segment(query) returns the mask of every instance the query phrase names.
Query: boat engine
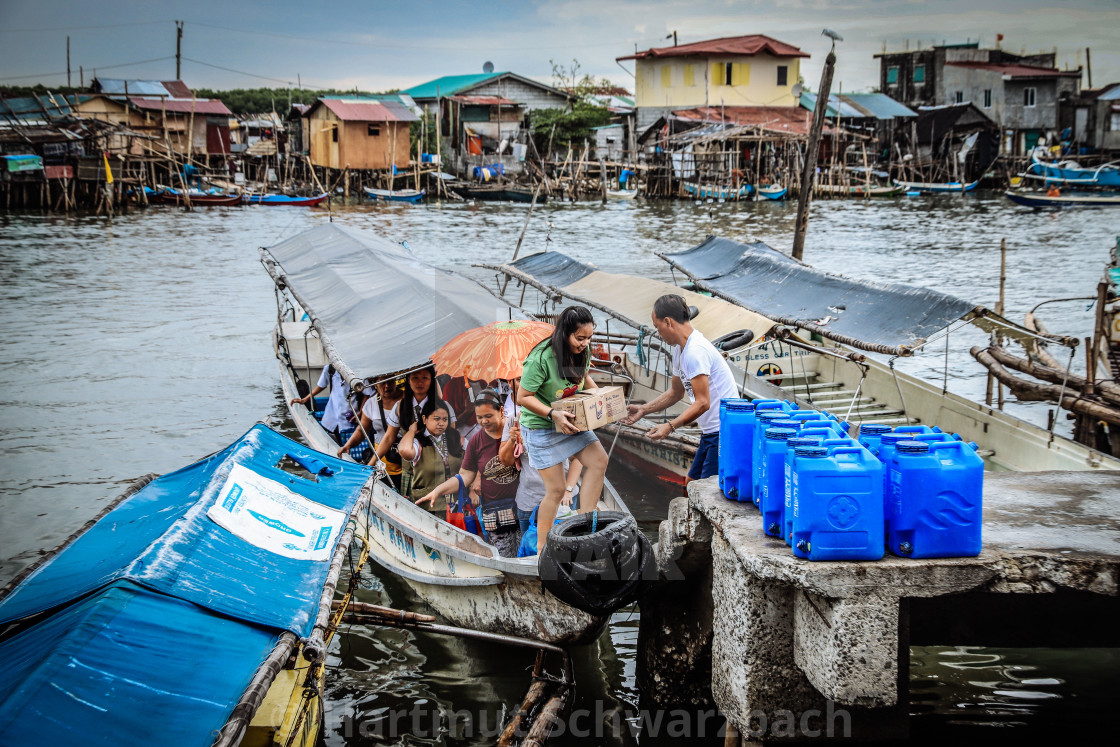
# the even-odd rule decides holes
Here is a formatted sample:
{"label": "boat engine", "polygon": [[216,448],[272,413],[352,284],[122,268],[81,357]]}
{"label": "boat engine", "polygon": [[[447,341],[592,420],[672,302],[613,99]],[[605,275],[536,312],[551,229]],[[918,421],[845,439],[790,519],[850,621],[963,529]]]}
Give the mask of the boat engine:
{"label": "boat engine", "polygon": [[539,558],[538,569],[543,586],[559,599],[572,606],[593,615],[605,615],[636,600],[652,561],[652,546],[639,529],[633,516],[621,512],[603,511],[580,514],[555,525]]}

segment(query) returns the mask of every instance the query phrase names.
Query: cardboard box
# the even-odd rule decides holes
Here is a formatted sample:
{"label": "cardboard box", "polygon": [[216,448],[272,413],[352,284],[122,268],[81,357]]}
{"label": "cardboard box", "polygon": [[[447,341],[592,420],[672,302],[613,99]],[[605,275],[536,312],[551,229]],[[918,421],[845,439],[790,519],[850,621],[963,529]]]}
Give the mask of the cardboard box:
{"label": "cardboard box", "polygon": [[552,402],[551,408],[571,413],[574,417],[574,425],[581,431],[592,430],[616,421],[625,416],[627,412],[625,394],[621,386],[611,386],[586,391]]}

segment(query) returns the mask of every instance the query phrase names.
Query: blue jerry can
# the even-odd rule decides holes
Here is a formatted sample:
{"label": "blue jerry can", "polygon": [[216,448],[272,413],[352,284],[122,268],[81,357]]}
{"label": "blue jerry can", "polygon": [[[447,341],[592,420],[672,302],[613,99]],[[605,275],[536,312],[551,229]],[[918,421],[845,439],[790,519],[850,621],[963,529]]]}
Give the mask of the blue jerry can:
{"label": "blue jerry can", "polygon": [[[720,402],[719,480],[720,488],[724,496],[733,500],[740,500],[740,485],[750,485],[751,474],[753,435],[755,424],[755,403],[748,400],[727,398]],[[746,495],[749,499],[749,487]]]}
{"label": "blue jerry can", "polygon": [[982,550],[982,492],[984,463],[971,445],[956,440],[938,441],[907,440],[899,442],[888,468],[890,491],[888,499],[888,546],[894,555],[915,558],[974,557]]}
{"label": "blue jerry can", "polygon": [[[783,467],[783,502],[781,520],[781,536],[788,546],[789,542],[792,529],[792,480],[793,462],[798,448],[806,446],[817,446],[825,436],[832,433],[831,429],[804,429],[794,437],[787,440],[786,447],[785,461]],[[807,430],[816,430],[825,435],[807,434]]]}
{"label": "blue jerry can", "polygon": [[883,465],[868,451],[858,444],[850,446],[840,446],[830,452],[826,446],[799,447],[795,456],[793,474],[793,521],[791,541],[795,555],[815,561],[833,560],[864,561],[881,559],[884,554],[882,482]]}
{"label": "blue jerry can", "polygon": [[779,421],[766,431],[762,454],[761,491],[759,506],[762,513],[764,534],[779,537],[782,531],[781,516],[784,505],[785,461],[788,440],[796,436],[797,432],[794,428],[778,426],[777,423],[794,422],[798,421]]}

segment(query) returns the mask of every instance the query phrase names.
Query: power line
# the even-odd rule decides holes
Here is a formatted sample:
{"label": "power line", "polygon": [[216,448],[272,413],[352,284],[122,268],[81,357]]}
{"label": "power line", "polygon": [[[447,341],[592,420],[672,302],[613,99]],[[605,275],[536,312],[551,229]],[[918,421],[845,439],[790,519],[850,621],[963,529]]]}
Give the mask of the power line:
{"label": "power line", "polygon": [[[167,56],[132,62],[109,65],[101,65],[89,66],[94,70],[106,70],[164,61],[175,58],[173,56]],[[45,73],[17,76],[11,76],[0,78],[0,81],[20,80],[24,79],[49,77],[66,75],[66,71]]]}
{"label": "power line", "polygon": [[[292,86],[293,82],[289,80],[280,79],[242,71],[197,60],[184,56],[183,60],[208,67],[264,80],[282,83],[288,86]],[[324,90],[334,88],[334,86],[319,86],[308,83],[309,84],[302,84],[302,88]]]}
{"label": "power line", "polygon": [[94,25],[69,26],[46,28],[18,29],[4,28],[0,28],[0,33],[36,33],[41,32],[64,31],[113,28],[171,23],[168,19],[158,21],[130,22],[116,24]]}

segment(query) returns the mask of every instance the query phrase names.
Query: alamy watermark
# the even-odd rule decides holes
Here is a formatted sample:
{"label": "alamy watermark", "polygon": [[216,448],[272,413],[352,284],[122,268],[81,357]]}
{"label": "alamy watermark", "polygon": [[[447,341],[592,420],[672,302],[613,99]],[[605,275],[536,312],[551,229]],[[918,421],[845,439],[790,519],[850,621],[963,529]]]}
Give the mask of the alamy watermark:
{"label": "alamy watermark", "polygon": [[[347,738],[390,739],[406,736],[433,740],[443,735],[458,739],[496,739],[503,731],[511,715],[506,709],[484,710],[451,710],[428,703],[416,704],[410,709],[385,709],[360,718],[347,714],[340,717],[327,715],[327,727]],[[624,710],[597,700],[593,709],[575,708],[552,720],[552,737],[569,736],[577,738],[621,738],[625,734],[655,738],[665,737],[677,739],[724,737],[727,723],[716,710]],[[850,738],[852,729],[850,712],[829,702],[824,710],[812,709],[797,713],[785,709],[768,713],[757,709],[748,713],[748,724],[739,731],[743,737],[758,739],[763,737]],[[524,737],[530,724],[523,724],[516,735]]]}

